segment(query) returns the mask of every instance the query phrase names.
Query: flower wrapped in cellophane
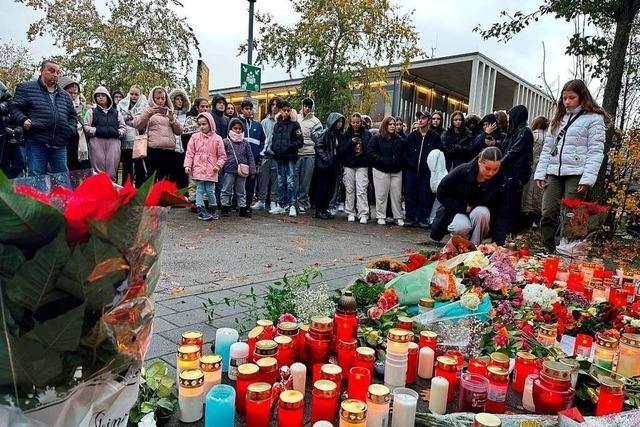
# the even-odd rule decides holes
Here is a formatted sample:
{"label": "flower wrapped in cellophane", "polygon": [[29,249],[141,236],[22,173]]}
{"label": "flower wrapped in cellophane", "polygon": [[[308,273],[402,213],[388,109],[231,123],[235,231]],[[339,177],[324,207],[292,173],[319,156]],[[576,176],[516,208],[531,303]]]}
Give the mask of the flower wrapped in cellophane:
{"label": "flower wrapped in cellophane", "polygon": [[115,186],[106,174],[89,175],[79,179],[66,174],[10,182],[0,173],[0,311],[3,327],[0,342],[0,405],[0,413],[9,406],[21,408],[28,420],[40,421],[52,426],[85,426],[117,422],[125,426],[128,413],[137,396],[138,376],[151,336],[154,305],[151,298],[159,276],[159,259],[167,210],[165,206],[181,202],[174,184],[163,182],[152,185],[152,178],[138,190],[128,183],[122,187]]}

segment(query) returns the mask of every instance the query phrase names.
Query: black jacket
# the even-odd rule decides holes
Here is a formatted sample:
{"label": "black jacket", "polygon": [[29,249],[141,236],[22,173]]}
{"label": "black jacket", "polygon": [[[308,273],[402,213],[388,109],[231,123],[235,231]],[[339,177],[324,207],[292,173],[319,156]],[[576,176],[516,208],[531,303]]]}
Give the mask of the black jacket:
{"label": "black jacket", "polygon": [[462,128],[460,133],[456,133],[451,126],[441,135],[442,143],[447,165],[447,169],[450,170],[461,164],[469,162],[473,158],[472,153],[472,147],[473,141],[471,137],[471,132],[465,127]]}
{"label": "black jacket", "polygon": [[503,245],[509,227],[508,212],[506,201],[506,178],[501,171],[490,180],[481,188],[476,181],[479,167],[475,160],[457,167],[442,179],[438,187],[436,196],[442,205],[438,211],[432,227],[431,238],[440,241],[448,232],[448,226],[457,214],[466,214],[467,206],[485,206],[491,211],[491,234],[493,241]]}
{"label": "black jacket", "polygon": [[302,131],[299,122],[291,120],[285,120],[279,118],[274,126],[271,144],[271,150],[273,151],[275,160],[284,161],[296,161],[298,158],[298,150],[303,147],[304,140]]}
{"label": "black jacket", "polygon": [[380,133],[371,138],[370,144],[367,147],[367,155],[371,162],[372,166],[382,172],[389,173],[396,173],[401,172],[404,167],[405,157],[405,143],[401,137],[395,134],[389,139],[385,139]]}
{"label": "black jacket", "polygon": [[11,124],[9,112],[9,103],[12,97],[10,93],[4,84],[0,81],[0,144],[4,143],[4,140],[6,132],[5,128]]}
{"label": "black jacket", "polygon": [[77,136],[77,117],[72,100],[68,93],[58,86],[53,93],[53,103],[44,82],[39,78],[35,80],[22,82],[17,85],[14,96],[9,106],[13,122],[21,127],[27,119],[32,120],[30,129],[24,131],[24,138],[25,142],[37,143],[53,147],[66,147],[71,140]]}
{"label": "black jacket", "polygon": [[415,173],[418,175],[430,175],[429,168],[427,162],[427,158],[430,152],[434,149],[441,149],[441,140],[438,134],[434,131],[430,130],[423,136],[418,129],[408,135],[405,141],[406,149],[405,153],[406,157],[406,169]]}
{"label": "black jacket", "polygon": [[312,135],[315,145],[315,167],[321,169],[327,169],[332,168],[337,169],[338,162],[337,153],[338,144],[341,137],[343,128],[339,130],[335,128],[335,124],[341,119],[344,127],[344,115],[335,112],[329,114],[327,121],[326,128],[317,134]]}
{"label": "black jacket", "polygon": [[444,127],[441,125],[437,127],[436,127],[432,125],[430,127],[431,131],[432,130],[438,134],[440,136],[445,132]]}
{"label": "black jacket", "polygon": [[359,133],[356,134],[350,126],[345,133],[341,137],[338,147],[339,156],[343,167],[354,168],[370,167],[370,163],[367,154],[367,148],[372,137],[371,133],[366,128],[362,127]]}
{"label": "black jacket", "polygon": [[533,160],[533,136],[532,132],[527,126],[528,112],[525,106],[521,105],[517,105],[508,111],[509,119],[509,132],[502,145],[503,157],[501,167],[504,171],[505,175],[510,178],[517,178],[522,185],[526,184],[530,179]]}
{"label": "black jacket", "polygon": [[[222,112],[215,110],[211,111],[216,127],[216,132],[220,137],[224,139],[228,136],[229,122],[229,118]],[[214,105],[215,107],[215,102]]]}

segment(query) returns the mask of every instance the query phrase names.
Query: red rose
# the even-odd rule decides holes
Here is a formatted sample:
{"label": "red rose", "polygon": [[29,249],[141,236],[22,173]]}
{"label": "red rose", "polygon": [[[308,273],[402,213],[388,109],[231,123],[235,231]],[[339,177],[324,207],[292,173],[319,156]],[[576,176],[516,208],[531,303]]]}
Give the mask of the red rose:
{"label": "red rose", "polygon": [[407,269],[409,272],[414,271],[424,266],[427,260],[426,259],[422,254],[417,253],[409,254],[409,258],[406,264],[407,265]]}

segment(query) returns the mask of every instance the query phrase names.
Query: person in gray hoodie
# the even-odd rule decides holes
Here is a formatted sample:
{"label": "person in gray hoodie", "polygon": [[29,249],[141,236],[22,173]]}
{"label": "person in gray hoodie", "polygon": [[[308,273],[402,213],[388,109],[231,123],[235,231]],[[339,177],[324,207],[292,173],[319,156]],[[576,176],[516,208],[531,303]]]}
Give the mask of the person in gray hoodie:
{"label": "person in gray hoodie", "polygon": [[88,148],[86,138],[83,132],[82,120],[86,114],[86,110],[84,106],[85,101],[81,94],[81,89],[79,83],[75,80],[67,76],[64,76],[59,79],[58,85],[70,95],[79,121],[77,127],[78,131],[78,135],[70,140],[67,149],[67,166],[70,171],[86,169],[91,167],[88,160]]}
{"label": "person in gray hoodie", "polygon": [[122,138],[121,143],[122,180],[123,185],[129,178],[133,181],[136,187],[140,187],[146,179],[146,169],[144,159],[132,159],[133,149],[133,142],[139,131],[134,127],[133,123],[134,117],[140,113],[147,105],[147,98],[142,92],[141,86],[133,85],[129,90],[127,96],[118,103],[117,108],[124,120],[127,127],[126,135]]}
{"label": "person in gray hoodie", "polygon": [[122,116],[114,107],[111,97],[107,89],[100,85],[94,92],[93,98],[97,106],[88,111],[83,124],[85,133],[90,138],[89,143],[89,156],[93,169],[97,172],[106,172],[114,183],[116,181],[118,168],[120,159],[120,138],[126,134],[126,125]]}
{"label": "person in gray hoodie", "polygon": [[197,123],[187,114],[192,107],[187,94],[183,89],[175,89],[170,92],[169,97],[173,104],[176,116],[176,120],[181,124],[183,131],[183,135],[176,135],[176,143],[174,153],[175,160],[173,164],[173,169],[170,173],[170,180],[175,181],[178,188],[183,188],[187,187],[189,183],[189,179],[182,166],[184,162],[185,154],[183,143],[183,136],[187,133],[192,134],[198,131]]}
{"label": "person in gray hoodie", "polygon": [[315,161],[315,144],[312,138],[313,134],[322,131],[323,127],[319,119],[315,116],[314,111],[315,104],[313,99],[308,97],[303,99],[302,104],[302,113],[299,119],[304,139],[303,147],[297,151],[299,156],[296,166],[296,175],[298,183],[297,198],[298,211],[304,214],[310,207],[310,203],[309,192],[314,171]]}

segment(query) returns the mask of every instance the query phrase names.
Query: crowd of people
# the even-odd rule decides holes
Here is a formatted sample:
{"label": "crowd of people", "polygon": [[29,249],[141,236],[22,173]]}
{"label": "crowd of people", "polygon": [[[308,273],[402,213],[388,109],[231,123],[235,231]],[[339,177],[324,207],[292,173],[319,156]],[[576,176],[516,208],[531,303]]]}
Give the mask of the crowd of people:
{"label": "crowd of people", "polygon": [[[612,119],[594,100],[583,81],[571,80],[562,89],[553,118],[530,117],[524,104],[480,117],[456,111],[449,114],[449,125],[445,130],[443,112],[417,111],[414,122],[405,124],[400,117],[388,116],[376,127],[368,116],[355,112],[346,117],[339,112],[329,113],[324,126],[314,113],[314,99],[302,99],[299,113],[287,99],[270,98],[267,117],[257,120],[251,100],[242,101],[239,111],[221,95],[191,101],[184,91],[153,87],[146,98],[140,86],[132,86],[127,93],[98,86],[88,101],[83,100],[79,83],[69,77],[60,77],[60,66],[52,61],[44,61],[37,79],[18,84],[13,97],[0,85],[0,106],[5,124],[2,128],[2,170],[10,177],[64,172],[89,167],[108,174],[114,182],[130,180],[138,186],[151,175],[176,182],[180,188],[186,187],[198,219],[209,220],[230,216],[236,208],[241,217],[251,217],[254,210],[268,210],[269,214],[296,216],[314,210],[318,219],[333,219],[338,211],[344,211],[349,222],[388,224],[429,229],[435,241],[452,234],[463,235],[476,244],[488,237],[502,245],[507,235],[532,225],[539,226],[548,251],[554,251],[561,197],[585,197],[595,182],[603,159],[605,129]],[[139,156],[135,148],[142,135],[146,146],[146,156]]]}

